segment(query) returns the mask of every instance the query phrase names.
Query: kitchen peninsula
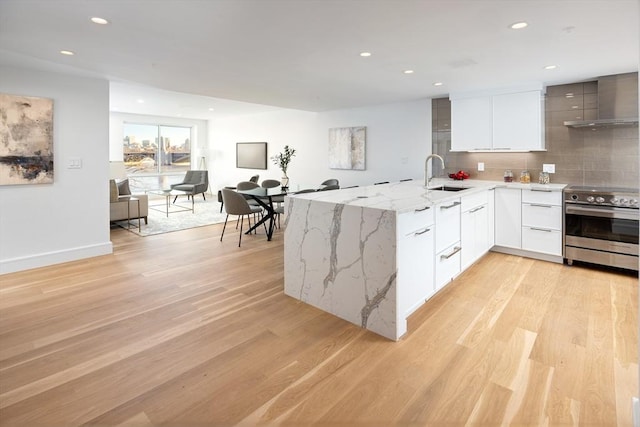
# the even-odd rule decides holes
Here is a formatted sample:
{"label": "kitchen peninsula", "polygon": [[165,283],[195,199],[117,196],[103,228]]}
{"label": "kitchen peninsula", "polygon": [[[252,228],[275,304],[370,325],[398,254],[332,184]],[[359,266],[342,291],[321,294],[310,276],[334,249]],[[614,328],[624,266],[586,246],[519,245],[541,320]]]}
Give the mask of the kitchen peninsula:
{"label": "kitchen peninsula", "polygon": [[[436,178],[428,191],[419,181],[413,181],[287,196],[287,224],[285,232],[285,294],[321,309],[392,340],[399,340],[406,332],[408,316],[462,271],[494,246],[494,188],[508,188],[517,193],[535,191],[560,197],[564,184],[547,185],[491,182],[475,180],[460,182]],[[561,253],[551,251],[540,256],[551,261],[562,262]]]}

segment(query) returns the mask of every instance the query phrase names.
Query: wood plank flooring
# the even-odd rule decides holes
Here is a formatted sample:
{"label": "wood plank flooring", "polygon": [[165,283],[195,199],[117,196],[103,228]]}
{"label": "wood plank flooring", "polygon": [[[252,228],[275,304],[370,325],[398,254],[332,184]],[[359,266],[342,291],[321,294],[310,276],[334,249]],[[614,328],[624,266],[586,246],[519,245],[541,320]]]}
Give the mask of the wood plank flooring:
{"label": "wood plank flooring", "polygon": [[632,425],[631,398],[638,395],[638,278],[630,275],[548,263],[496,253],[488,254],[411,317],[407,336],[395,343],[283,295],[283,234],[278,230],[270,243],[260,234],[243,238],[242,248],[237,248],[237,233],[231,225],[221,243],[219,225],[142,238],[119,228],[112,231],[115,254],[77,262],[0,276],[0,426],[136,426],[329,425],[333,426],[556,425],[628,426]]}

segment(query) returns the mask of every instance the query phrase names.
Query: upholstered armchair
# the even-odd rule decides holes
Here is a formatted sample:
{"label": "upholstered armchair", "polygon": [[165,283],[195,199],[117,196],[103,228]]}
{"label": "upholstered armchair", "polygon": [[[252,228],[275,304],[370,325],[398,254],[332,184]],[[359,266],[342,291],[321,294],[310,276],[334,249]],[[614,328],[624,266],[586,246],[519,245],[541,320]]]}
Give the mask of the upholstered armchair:
{"label": "upholstered armchair", "polygon": [[[188,196],[194,196],[201,193],[206,201],[205,193],[208,189],[208,170],[190,170],[186,172],[185,177],[182,182],[170,186],[172,190],[179,190],[188,193]],[[174,198],[174,204],[177,198],[178,197]]]}

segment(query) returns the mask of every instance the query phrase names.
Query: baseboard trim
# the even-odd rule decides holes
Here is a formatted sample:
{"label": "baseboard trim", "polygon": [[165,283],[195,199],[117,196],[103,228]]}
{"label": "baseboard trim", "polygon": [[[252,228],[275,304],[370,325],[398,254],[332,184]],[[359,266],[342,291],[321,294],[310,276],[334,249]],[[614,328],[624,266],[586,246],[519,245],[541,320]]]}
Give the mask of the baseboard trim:
{"label": "baseboard trim", "polygon": [[498,246],[491,247],[491,251],[524,257],[562,264],[564,261],[562,256],[553,255],[513,248]]}
{"label": "baseboard trim", "polygon": [[43,253],[22,257],[0,260],[0,275],[10,273],[62,263],[98,256],[105,255],[113,253],[113,245],[109,240],[108,242],[56,251]]}

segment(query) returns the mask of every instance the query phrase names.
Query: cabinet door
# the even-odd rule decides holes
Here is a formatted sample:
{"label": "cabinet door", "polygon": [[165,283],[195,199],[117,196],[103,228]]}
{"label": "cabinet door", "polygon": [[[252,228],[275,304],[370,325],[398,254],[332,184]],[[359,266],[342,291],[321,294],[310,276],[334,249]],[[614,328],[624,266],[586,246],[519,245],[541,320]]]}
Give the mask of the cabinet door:
{"label": "cabinet door", "polygon": [[487,250],[492,248],[495,244],[495,189],[488,190],[487,205],[487,219],[488,227],[487,246]]}
{"label": "cabinet door", "polygon": [[451,247],[446,248],[435,256],[435,285],[436,291],[440,289],[458,275],[461,270],[461,247],[460,242],[456,242]]}
{"label": "cabinet door", "polygon": [[516,93],[497,95],[493,97],[493,149],[498,150],[504,149],[517,150],[538,150],[543,149],[542,104],[540,91],[529,91]]}
{"label": "cabinet door", "polygon": [[403,314],[405,318],[418,308],[435,292],[434,279],[434,226],[429,226],[403,237],[398,240],[397,258],[398,274],[397,284],[398,302],[398,312]]}
{"label": "cabinet door", "polygon": [[483,97],[479,97],[455,99],[451,101],[451,151],[465,151],[481,149],[488,150],[492,148],[492,100],[490,95]]}
{"label": "cabinet door", "polygon": [[451,201],[442,203],[436,205],[435,217],[436,229],[436,247],[435,251],[438,252],[450,246],[456,242],[460,242],[460,199],[456,199]]}
{"label": "cabinet door", "polygon": [[488,221],[488,213],[487,204],[474,208],[461,214],[461,270],[465,270],[485,253],[489,250],[488,242],[488,235],[487,230],[489,226]]}
{"label": "cabinet door", "polygon": [[521,222],[521,192],[519,189],[499,188],[495,188],[495,245],[521,249],[521,235],[522,231]]}

